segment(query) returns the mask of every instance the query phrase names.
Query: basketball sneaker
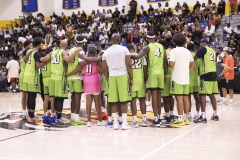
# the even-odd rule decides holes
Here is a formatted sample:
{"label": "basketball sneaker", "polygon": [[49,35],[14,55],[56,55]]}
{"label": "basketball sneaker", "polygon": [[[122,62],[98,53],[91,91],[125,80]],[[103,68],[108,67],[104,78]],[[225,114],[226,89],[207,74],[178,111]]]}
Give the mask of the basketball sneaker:
{"label": "basketball sneaker", "polygon": [[113,122],[107,122],[105,125],[106,127],[111,128],[113,127]]}
{"label": "basketball sneaker", "polygon": [[195,120],[199,118],[199,115],[195,114],[193,117],[193,120]]}
{"label": "basketball sneaker", "polygon": [[102,121],[103,122],[98,121],[97,126],[105,126],[106,124],[106,122]]}
{"label": "basketball sneaker", "polygon": [[43,119],[43,123],[48,124],[49,124],[49,117],[47,116],[43,116],[42,119]]}
{"label": "basketball sneaker", "polygon": [[75,120],[71,119],[70,122],[70,123],[72,126],[85,125],[86,123],[80,120]]}
{"label": "basketball sneaker", "polygon": [[48,117],[48,119],[49,123],[54,123],[56,120],[56,116],[52,116]]}
{"label": "basketball sneaker", "polygon": [[124,122],[119,121],[119,127],[122,127],[122,123]]}
{"label": "basketball sneaker", "polygon": [[158,119],[158,121],[152,120],[154,121],[150,124],[156,127],[160,127],[161,123],[161,119]]}
{"label": "basketball sneaker", "polygon": [[146,105],[146,106],[150,106],[151,105],[150,101],[145,101]]}
{"label": "basketball sneaker", "polygon": [[32,118],[28,117],[27,120],[28,123],[40,123],[41,121],[41,120],[34,117]]}
{"label": "basketball sneaker", "polygon": [[23,115],[21,116],[22,120],[27,120],[27,115]]}
{"label": "basketball sneaker", "polygon": [[132,125],[134,128],[138,128],[139,126],[137,121],[136,121],[135,122],[134,121]]}
{"label": "basketball sneaker", "polygon": [[211,120],[218,121],[219,121],[219,119],[218,115],[214,116],[214,114],[211,118]]}
{"label": "basketball sneaker", "polygon": [[87,127],[91,127],[92,125],[92,124],[89,120],[87,123]]}
{"label": "basketball sneaker", "polygon": [[171,126],[169,127],[173,128],[177,128],[185,126],[184,120],[180,121],[181,120],[177,119],[169,125]]}
{"label": "basketball sneaker", "polygon": [[194,123],[207,123],[207,119],[206,118],[202,118],[202,116],[201,116],[197,119],[193,120]]}
{"label": "basketball sneaker", "polygon": [[227,100],[226,99],[221,101],[218,103],[220,105],[227,104]]}
{"label": "basketball sneaker", "polygon": [[[118,130],[119,128],[119,122],[118,124],[117,122],[113,124],[113,128],[114,130]],[[121,121],[121,123],[122,123],[122,122]]]}
{"label": "basketball sneaker", "polygon": [[233,102],[230,102],[229,105],[229,107],[233,107]]}
{"label": "basketball sneaker", "polygon": [[187,117],[184,121],[185,125],[189,125],[190,123],[189,124],[189,119]]}
{"label": "basketball sneaker", "polygon": [[172,123],[170,122],[174,121],[174,117],[172,116],[168,117],[166,117],[167,124],[168,123]]}
{"label": "basketball sneaker", "polygon": [[126,130],[131,129],[131,126],[127,123],[128,124],[123,124],[122,126],[122,130]]}
{"label": "basketball sneaker", "polygon": [[188,120],[191,121],[193,120],[191,119],[193,119],[191,114],[188,114]]}
{"label": "basketball sneaker", "polygon": [[142,127],[147,127],[147,121],[146,120],[142,120]]}
{"label": "basketball sneaker", "polygon": [[68,125],[70,123],[66,121],[67,120],[61,117],[60,119],[56,119],[55,122],[56,124],[61,125]]}

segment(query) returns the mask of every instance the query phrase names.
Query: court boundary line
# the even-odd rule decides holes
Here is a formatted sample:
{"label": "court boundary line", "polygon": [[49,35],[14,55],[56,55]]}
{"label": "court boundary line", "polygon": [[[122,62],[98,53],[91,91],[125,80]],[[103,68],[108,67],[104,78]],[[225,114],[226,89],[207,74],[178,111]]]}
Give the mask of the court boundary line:
{"label": "court boundary line", "polygon": [[[187,131],[181,134],[173,139],[166,143],[154,150],[147,154],[138,160],[143,160],[148,157],[160,150],[164,148],[166,146],[177,140],[193,130],[197,128],[203,124],[202,122],[201,124],[199,124]],[[217,113],[220,114],[226,110],[230,108],[233,108],[231,107],[227,107],[225,108],[219,112]],[[240,100],[239,100],[235,102],[234,105],[240,102]],[[211,118],[208,118],[209,121]]]}
{"label": "court boundary line", "polygon": [[0,140],[0,142],[12,139],[26,135],[37,132],[37,130],[34,131],[22,134],[15,136],[3,139]]}

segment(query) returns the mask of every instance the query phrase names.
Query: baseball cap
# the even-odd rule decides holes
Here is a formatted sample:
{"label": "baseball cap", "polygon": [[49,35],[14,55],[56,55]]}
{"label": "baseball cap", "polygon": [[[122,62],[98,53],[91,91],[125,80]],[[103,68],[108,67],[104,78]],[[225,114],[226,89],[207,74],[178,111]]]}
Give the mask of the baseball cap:
{"label": "baseball cap", "polygon": [[220,46],[217,46],[216,49],[218,49],[222,51],[224,49]]}
{"label": "baseball cap", "polygon": [[223,51],[227,51],[232,52],[232,49],[229,47],[225,47],[224,46]]}

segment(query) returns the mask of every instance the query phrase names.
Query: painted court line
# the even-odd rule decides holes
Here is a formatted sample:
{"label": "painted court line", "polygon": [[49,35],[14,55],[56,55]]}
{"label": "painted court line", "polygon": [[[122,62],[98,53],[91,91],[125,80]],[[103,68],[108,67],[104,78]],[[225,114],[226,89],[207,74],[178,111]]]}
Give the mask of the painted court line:
{"label": "painted court line", "polygon": [[[193,130],[197,128],[202,125],[202,124],[203,123],[199,124],[187,131],[176,137],[170,141],[166,143],[158,148],[149,153],[138,160],[143,160],[148,157],[160,150],[166,146],[177,140]],[[217,113],[219,114],[223,112],[229,108],[230,107],[227,107],[225,108],[219,112]],[[234,103],[234,104],[238,103],[240,100]],[[210,119],[211,118],[207,119],[210,120]]]}

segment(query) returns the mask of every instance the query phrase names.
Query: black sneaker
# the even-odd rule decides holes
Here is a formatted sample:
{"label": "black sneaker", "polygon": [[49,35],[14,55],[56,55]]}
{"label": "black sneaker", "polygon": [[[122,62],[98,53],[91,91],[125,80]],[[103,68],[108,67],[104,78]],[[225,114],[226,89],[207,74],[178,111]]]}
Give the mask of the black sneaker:
{"label": "black sneaker", "polygon": [[153,120],[153,122],[151,123],[153,126],[160,127],[161,123],[161,119],[158,119],[158,121]]}
{"label": "black sneaker", "polygon": [[171,118],[174,119],[178,119],[178,116],[174,115],[170,115]]}
{"label": "black sneaker", "polygon": [[166,121],[169,123],[172,123],[170,122],[174,121],[174,117],[172,116],[168,117],[166,117]]}
{"label": "black sneaker", "polygon": [[193,120],[194,123],[207,123],[207,119],[206,118],[202,118],[202,116],[201,116],[197,119]]}
{"label": "black sneaker", "polygon": [[218,121],[219,121],[219,118],[217,114],[216,116],[212,116],[211,119],[211,120]]}

